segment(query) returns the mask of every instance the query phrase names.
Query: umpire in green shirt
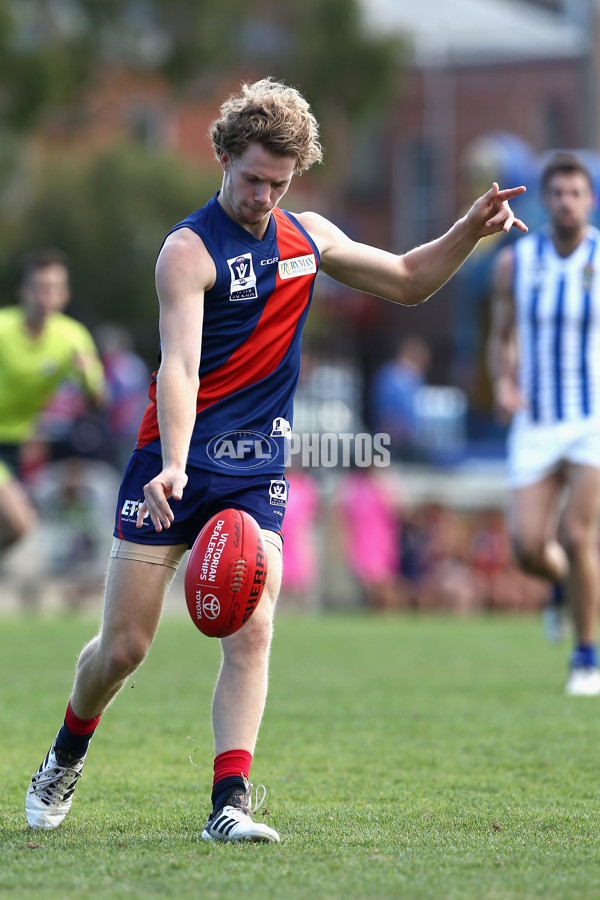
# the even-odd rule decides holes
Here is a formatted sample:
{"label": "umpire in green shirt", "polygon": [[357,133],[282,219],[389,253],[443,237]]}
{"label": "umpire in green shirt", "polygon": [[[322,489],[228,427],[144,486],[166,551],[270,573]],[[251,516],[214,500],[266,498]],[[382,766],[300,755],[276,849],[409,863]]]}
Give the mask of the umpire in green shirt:
{"label": "umpire in green shirt", "polygon": [[19,292],[20,304],[0,309],[0,551],[26,535],[36,521],[35,511],[19,478],[19,461],[21,448],[34,434],[38,418],[57,389],[68,378],[79,382],[93,406],[100,407],[106,398],[103,367],[93,339],[86,327],[63,312],[70,299],[69,273],[65,257],[56,250],[41,250],[29,254],[24,261]]}

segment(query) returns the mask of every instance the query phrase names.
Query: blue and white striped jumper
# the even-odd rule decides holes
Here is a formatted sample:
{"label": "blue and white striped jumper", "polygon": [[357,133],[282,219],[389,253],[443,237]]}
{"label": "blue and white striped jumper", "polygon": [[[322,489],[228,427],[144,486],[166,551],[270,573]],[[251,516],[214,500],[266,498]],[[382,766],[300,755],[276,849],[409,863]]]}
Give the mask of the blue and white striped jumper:
{"label": "blue and white striped jumper", "polygon": [[564,258],[557,254],[548,229],[544,228],[517,241],[514,247],[513,293],[515,297],[520,359],[520,385],[529,406],[519,416],[531,424],[547,425],[600,418],[600,230],[589,226],[585,237],[573,253]]}

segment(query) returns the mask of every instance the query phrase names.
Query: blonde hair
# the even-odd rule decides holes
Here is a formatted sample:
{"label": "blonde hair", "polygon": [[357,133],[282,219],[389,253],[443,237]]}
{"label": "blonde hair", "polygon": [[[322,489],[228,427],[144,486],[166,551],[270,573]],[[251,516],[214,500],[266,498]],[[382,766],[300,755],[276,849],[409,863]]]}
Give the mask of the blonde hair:
{"label": "blonde hair", "polygon": [[275,155],[294,156],[296,160],[295,173],[300,174],[322,160],[323,152],[319,139],[319,127],[307,101],[297,90],[271,78],[266,78],[251,84],[243,83],[240,94],[229,96],[220,108],[220,117],[212,123],[209,132],[217,158],[222,150],[234,158],[240,156],[251,142],[258,142]]}

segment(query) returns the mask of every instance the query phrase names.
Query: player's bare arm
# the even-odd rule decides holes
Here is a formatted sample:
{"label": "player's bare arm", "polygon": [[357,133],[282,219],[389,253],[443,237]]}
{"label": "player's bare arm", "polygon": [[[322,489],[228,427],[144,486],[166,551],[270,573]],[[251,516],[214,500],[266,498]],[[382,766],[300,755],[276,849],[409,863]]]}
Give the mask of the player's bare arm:
{"label": "player's bare arm", "polygon": [[204,292],[213,285],[216,275],[214,263],[200,238],[188,229],[181,229],[167,238],[158,259],[156,269],[156,284],[160,307],[159,324],[161,343],[161,362],[157,383],[157,410],[161,441],[163,469],[144,489],[145,499],[138,516],[138,528],[147,510],[157,531],[168,528],[173,520],[174,514],[168,502],[169,498],[180,499],[187,481],[185,469],[196,412],[196,402],[199,382],[198,375],[200,361],[204,302]]}
{"label": "player's bare arm", "polygon": [[490,337],[488,345],[488,365],[493,384],[494,400],[499,418],[504,422],[508,422],[515,412],[524,407],[525,402],[518,385],[518,357],[515,310],[515,302],[512,289],[514,264],[514,251],[509,247],[499,252],[495,265],[493,277],[492,318]]}
{"label": "player's bare arm", "polygon": [[500,191],[495,182],[490,191],[476,201],[466,215],[455,223],[442,237],[399,256],[352,240],[328,220],[315,213],[304,213],[297,217],[316,242],[321,254],[321,267],[324,272],[349,287],[379,296],[404,305],[415,305],[425,300],[442,287],[471,253],[481,238],[502,231],[508,231],[513,226],[522,231],[528,231],[523,222],[515,218],[508,201],[526,190],[523,186]]}

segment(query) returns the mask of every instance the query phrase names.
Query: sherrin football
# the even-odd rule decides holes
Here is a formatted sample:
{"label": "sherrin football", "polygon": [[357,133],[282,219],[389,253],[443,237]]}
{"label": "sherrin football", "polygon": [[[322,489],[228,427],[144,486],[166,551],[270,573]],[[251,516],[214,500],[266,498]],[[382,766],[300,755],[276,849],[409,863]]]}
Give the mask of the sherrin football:
{"label": "sherrin football", "polygon": [[230,508],[216,514],[204,526],[194,543],[186,567],[184,584],[187,608],[194,623],[201,632],[210,637],[226,637],[238,631],[249,619],[257,607],[265,585],[267,574],[267,556],[260,527],[252,516],[241,510]]}

